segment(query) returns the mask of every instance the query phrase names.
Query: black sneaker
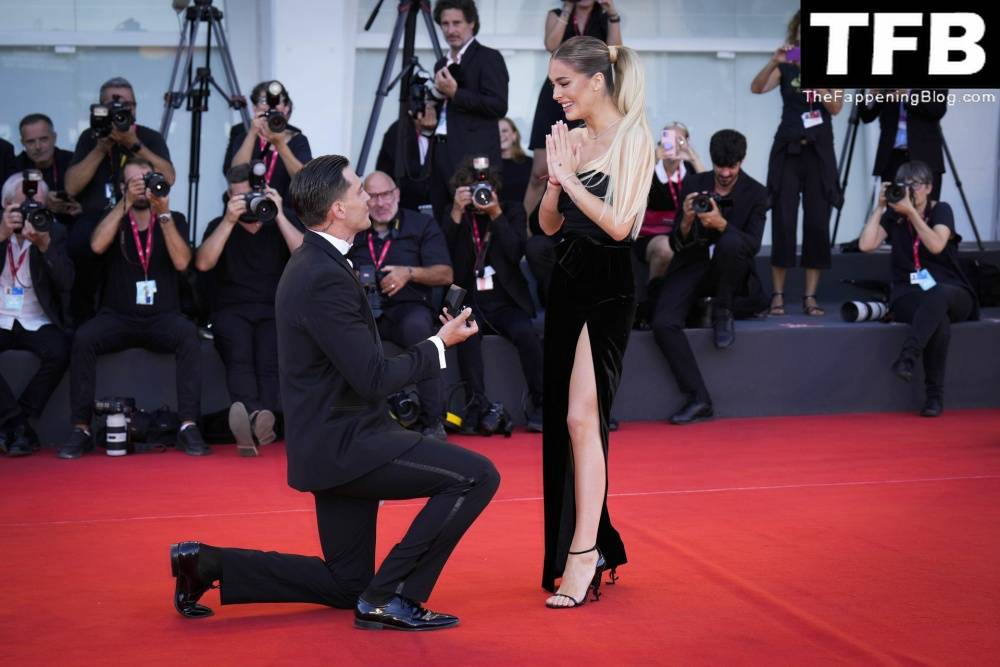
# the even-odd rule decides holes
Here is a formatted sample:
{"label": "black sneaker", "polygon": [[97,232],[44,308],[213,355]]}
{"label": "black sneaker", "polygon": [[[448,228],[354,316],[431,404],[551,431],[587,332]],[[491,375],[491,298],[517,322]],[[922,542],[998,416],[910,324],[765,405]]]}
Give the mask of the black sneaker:
{"label": "black sneaker", "polygon": [[179,431],[176,442],[177,448],[182,449],[186,454],[194,456],[202,456],[211,454],[211,448],[205,443],[201,434],[196,425],[192,424],[183,428]]}
{"label": "black sneaker", "polygon": [[38,436],[27,421],[23,420],[15,426],[11,433],[12,438],[8,441],[7,450],[7,456],[12,457],[20,457],[27,456],[38,450],[40,446]]}
{"label": "black sneaker", "polygon": [[91,434],[82,428],[76,427],[67,443],[58,450],[57,457],[63,459],[76,459],[81,457],[84,453],[93,449],[94,445]]}

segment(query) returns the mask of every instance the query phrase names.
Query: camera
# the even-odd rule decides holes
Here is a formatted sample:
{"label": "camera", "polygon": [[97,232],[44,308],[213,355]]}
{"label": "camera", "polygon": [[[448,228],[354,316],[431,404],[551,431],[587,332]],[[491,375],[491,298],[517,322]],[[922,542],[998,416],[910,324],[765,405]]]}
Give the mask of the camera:
{"label": "camera", "polygon": [[34,199],[38,189],[38,184],[43,180],[40,170],[30,169],[23,172],[22,189],[25,196],[25,200],[18,209],[22,216],[23,222],[31,224],[35,231],[42,233],[49,231],[55,216],[41,203]]}
{"label": "camera", "polygon": [[487,206],[492,200],[493,187],[488,180],[489,176],[490,162],[488,157],[477,157],[473,159],[474,181],[471,187],[472,200],[479,206]]}
{"label": "camera", "polygon": [[408,110],[410,115],[415,118],[422,116],[425,111],[426,105],[430,98],[430,93],[427,85],[430,79],[418,73],[414,73],[410,80],[408,99]]}
{"label": "camera", "polygon": [[404,390],[390,395],[387,399],[390,414],[399,424],[405,428],[409,428],[416,424],[419,418],[421,405],[418,394],[412,390]]}
{"label": "camera", "polygon": [[267,87],[265,93],[268,109],[264,114],[269,130],[276,133],[282,132],[287,128],[288,122],[287,117],[276,108],[280,103],[285,91],[281,83],[277,81],[271,81]]}
{"label": "camera", "polygon": [[841,313],[842,319],[847,322],[881,321],[888,315],[888,304],[883,301],[850,301],[843,304],[841,308]]}
{"label": "camera", "polygon": [[490,404],[487,408],[480,416],[477,431],[480,435],[487,436],[491,436],[495,434],[501,434],[505,437],[509,438],[512,434],[514,424],[510,415],[505,408],[502,403],[496,402]]}
{"label": "camera", "polygon": [[380,278],[384,276],[384,272],[377,272],[373,265],[367,265],[359,267],[359,281],[364,289],[373,316],[376,320],[383,315],[382,298],[378,285]]}
{"label": "camera", "polygon": [[903,183],[897,182],[889,185],[886,189],[885,193],[886,201],[889,203],[896,204],[903,200],[907,196],[908,190],[907,186]]}
{"label": "camera", "polygon": [[154,171],[144,174],[143,179],[146,189],[150,190],[153,195],[159,198],[166,197],[170,191],[170,184],[162,173]]}
{"label": "camera", "polygon": [[120,96],[115,95],[112,102],[108,105],[96,104],[90,106],[90,130],[98,138],[104,138],[109,136],[113,130],[124,132],[129,130],[135,121],[131,109],[120,100]]}
{"label": "camera", "polygon": [[127,454],[131,438],[130,428],[132,416],[136,411],[134,398],[128,397],[105,397],[94,402],[94,412],[98,415],[106,415],[105,424],[105,443],[107,456],[123,456]]}
{"label": "camera", "polygon": [[692,208],[696,214],[703,214],[712,211],[712,201],[715,201],[720,209],[724,206],[731,205],[732,200],[713,193],[708,194],[703,193],[696,196],[692,201]]}
{"label": "camera", "polygon": [[265,179],[267,168],[265,163],[260,160],[253,160],[251,164],[249,180],[251,191],[243,195],[246,203],[247,211],[239,217],[242,222],[271,222],[277,217],[278,209],[274,201],[268,198],[265,191],[266,183]]}

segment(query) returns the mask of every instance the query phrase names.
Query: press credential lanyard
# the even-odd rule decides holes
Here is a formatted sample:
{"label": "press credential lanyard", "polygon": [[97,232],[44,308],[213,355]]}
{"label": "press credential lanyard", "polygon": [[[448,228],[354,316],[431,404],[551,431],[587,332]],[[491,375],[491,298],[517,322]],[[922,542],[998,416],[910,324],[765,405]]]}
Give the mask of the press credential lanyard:
{"label": "press credential lanyard", "polygon": [[139,235],[138,225],[133,213],[129,210],[129,216],[133,238],[136,248],[137,256],[144,273],[144,280],[148,280],[148,271],[153,248],[154,230],[156,223],[156,218],[152,216],[147,232],[147,237],[145,250],[142,246]]}
{"label": "press credential lanyard", "polygon": [[30,251],[30,245],[20,252],[19,257],[15,260],[13,252],[13,240],[11,239],[8,243],[7,247],[8,263],[11,273],[13,286],[19,284],[18,273],[21,267],[24,263]]}

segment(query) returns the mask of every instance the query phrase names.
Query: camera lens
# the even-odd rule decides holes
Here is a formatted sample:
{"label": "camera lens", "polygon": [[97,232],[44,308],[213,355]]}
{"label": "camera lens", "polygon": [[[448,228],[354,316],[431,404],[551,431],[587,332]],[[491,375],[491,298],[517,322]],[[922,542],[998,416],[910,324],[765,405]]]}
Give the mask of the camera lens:
{"label": "camera lens", "polygon": [[697,195],[692,202],[692,208],[697,213],[707,213],[712,210],[711,197],[707,195]]}
{"label": "camera lens", "polygon": [[906,186],[901,183],[895,183],[886,188],[886,200],[890,203],[897,203],[901,201],[906,197],[907,191]]}
{"label": "camera lens", "polygon": [[472,196],[475,203],[483,207],[489,205],[492,199],[492,189],[490,185],[481,183],[473,187]]}
{"label": "camera lens", "polygon": [[144,181],[146,188],[150,190],[154,196],[162,198],[168,195],[170,191],[170,185],[163,174],[156,172],[150,172],[144,176]]}
{"label": "camera lens", "polygon": [[275,203],[269,199],[261,192],[247,193],[247,208],[252,215],[258,220],[262,222],[269,222],[275,219],[277,215],[277,207]]}
{"label": "camera lens", "polygon": [[266,113],[267,124],[270,131],[275,132],[283,132],[287,127],[288,122],[286,117],[280,112],[275,109],[269,109]]}
{"label": "camera lens", "polygon": [[26,214],[24,218],[36,231],[41,233],[48,232],[51,228],[54,217],[52,213],[46,209],[39,206]]}

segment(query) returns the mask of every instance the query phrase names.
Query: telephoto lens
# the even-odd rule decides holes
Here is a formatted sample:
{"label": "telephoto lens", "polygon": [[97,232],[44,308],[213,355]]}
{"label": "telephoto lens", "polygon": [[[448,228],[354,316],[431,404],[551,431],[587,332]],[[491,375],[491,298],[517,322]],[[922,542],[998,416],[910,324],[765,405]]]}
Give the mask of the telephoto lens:
{"label": "telephoto lens", "polygon": [[105,442],[107,455],[115,457],[123,456],[127,454],[127,450],[129,438],[128,420],[125,414],[121,413],[114,413],[108,415],[106,419],[106,437]]}
{"label": "telephoto lens", "polygon": [[145,174],[143,178],[146,188],[151,191],[153,195],[160,198],[165,197],[170,193],[170,184],[162,173],[153,171]]}
{"label": "telephoto lens", "polygon": [[277,216],[278,211],[275,203],[266,196],[266,194],[260,191],[254,191],[245,194],[245,198],[248,212],[257,220],[265,223],[273,221]]}
{"label": "telephoto lens", "polygon": [[882,301],[853,301],[842,304],[841,313],[842,319],[846,322],[880,321],[885,318],[888,313],[888,304]]}

